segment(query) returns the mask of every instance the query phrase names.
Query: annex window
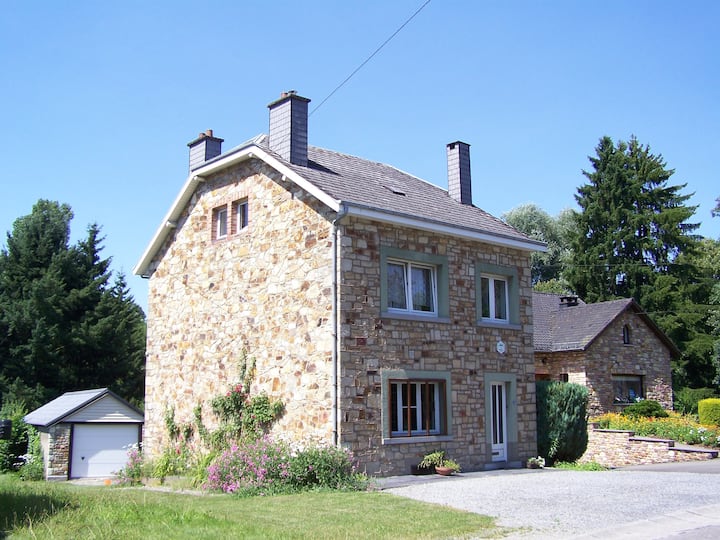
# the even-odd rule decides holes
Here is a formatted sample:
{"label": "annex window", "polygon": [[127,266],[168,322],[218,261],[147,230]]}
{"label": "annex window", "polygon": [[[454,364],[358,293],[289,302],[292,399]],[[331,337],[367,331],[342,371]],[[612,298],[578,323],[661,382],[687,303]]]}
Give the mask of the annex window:
{"label": "annex window", "polygon": [[213,240],[226,238],[228,233],[228,217],[227,206],[222,206],[213,210],[212,221],[212,236]]}
{"label": "annex window", "polygon": [[389,260],[387,264],[387,289],[388,309],[391,311],[395,310],[433,315],[437,315],[437,302],[436,271],[434,267],[405,261]]}
{"label": "annex window", "polygon": [[381,310],[383,316],[398,317],[434,317],[438,319],[448,317],[449,291],[448,266],[447,257],[384,247],[381,250],[380,268],[381,288]]}
{"label": "annex window", "polygon": [[483,275],[480,280],[481,298],[481,318],[498,322],[509,322],[508,313],[508,286],[507,279],[501,276]]}
{"label": "annex window", "polygon": [[476,291],[476,307],[478,324],[486,324],[490,325],[499,324],[520,328],[520,298],[517,268],[477,262],[475,266]]}
{"label": "annex window", "polygon": [[612,379],[614,394],[614,402],[617,404],[626,404],[633,403],[644,398],[642,381],[642,377],[637,375],[613,375]]}
{"label": "annex window", "polygon": [[445,400],[445,382],[438,380],[390,380],[390,386],[389,406],[392,437],[412,437],[434,435],[439,435],[445,432],[445,420],[443,412]]}
{"label": "annex window", "polygon": [[626,344],[630,344],[631,342],[631,331],[630,326],[626,324],[626,325],[623,326],[623,343]]}
{"label": "annex window", "polygon": [[233,218],[233,233],[237,233],[248,226],[248,199],[242,199],[244,200],[235,201],[232,206]]}

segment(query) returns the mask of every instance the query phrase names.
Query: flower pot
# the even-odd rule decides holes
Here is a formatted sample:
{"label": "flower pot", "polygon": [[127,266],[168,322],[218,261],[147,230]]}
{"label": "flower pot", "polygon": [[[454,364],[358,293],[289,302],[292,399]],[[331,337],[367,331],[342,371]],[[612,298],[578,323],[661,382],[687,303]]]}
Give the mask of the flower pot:
{"label": "flower pot", "polygon": [[435,466],[435,472],[440,475],[447,476],[452,475],[455,471],[450,467],[439,466]]}

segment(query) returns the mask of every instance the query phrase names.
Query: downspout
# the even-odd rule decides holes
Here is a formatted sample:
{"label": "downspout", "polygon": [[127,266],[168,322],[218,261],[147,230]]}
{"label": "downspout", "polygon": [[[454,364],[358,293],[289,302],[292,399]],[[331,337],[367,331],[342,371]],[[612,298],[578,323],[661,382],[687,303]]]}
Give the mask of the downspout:
{"label": "downspout", "polygon": [[346,216],[348,211],[344,203],[341,203],[335,219],[332,223],[332,310],[331,308],[333,342],[332,347],[332,386],[331,390],[332,412],[333,436],[333,445],[337,446],[339,442],[339,416],[338,397],[339,375],[338,358],[340,334],[339,330],[338,311],[338,297],[339,293],[338,278],[338,250],[340,246],[340,229],[338,226],[339,222]]}

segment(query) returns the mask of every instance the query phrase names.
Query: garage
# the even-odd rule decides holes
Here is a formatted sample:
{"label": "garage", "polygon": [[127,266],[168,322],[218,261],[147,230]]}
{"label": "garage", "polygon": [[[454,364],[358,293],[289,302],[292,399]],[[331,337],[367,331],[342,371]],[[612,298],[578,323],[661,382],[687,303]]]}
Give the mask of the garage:
{"label": "garage", "polygon": [[113,476],[127,463],[129,450],[141,442],[144,417],[142,412],[106,388],[66,393],[25,416],[25,422],[34,426],[38,429],[43,450],[45,478],[49,480],[65,480],[73,478],[108,478]]}

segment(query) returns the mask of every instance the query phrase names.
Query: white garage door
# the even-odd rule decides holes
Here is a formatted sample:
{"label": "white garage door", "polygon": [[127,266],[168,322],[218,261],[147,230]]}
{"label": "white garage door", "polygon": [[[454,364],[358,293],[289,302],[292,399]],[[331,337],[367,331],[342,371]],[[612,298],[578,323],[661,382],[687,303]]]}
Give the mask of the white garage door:
{"label": "white garage door", "polygon": [[127,464],[129,450],[131,445],[138,443],[138,424],[114,424],[110,425],[74,424],[73,434],[71,468],[71,476],[75,478],[111,476]]}

